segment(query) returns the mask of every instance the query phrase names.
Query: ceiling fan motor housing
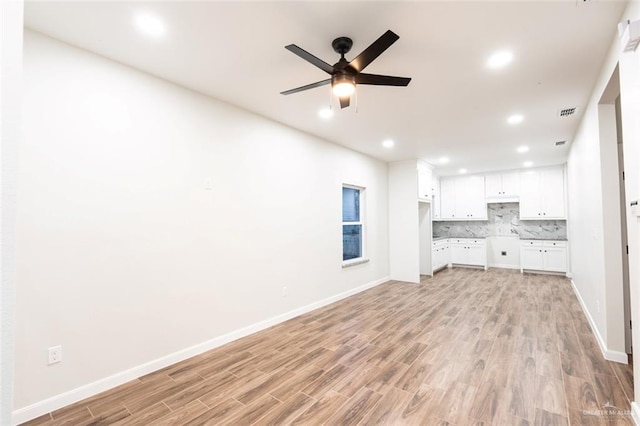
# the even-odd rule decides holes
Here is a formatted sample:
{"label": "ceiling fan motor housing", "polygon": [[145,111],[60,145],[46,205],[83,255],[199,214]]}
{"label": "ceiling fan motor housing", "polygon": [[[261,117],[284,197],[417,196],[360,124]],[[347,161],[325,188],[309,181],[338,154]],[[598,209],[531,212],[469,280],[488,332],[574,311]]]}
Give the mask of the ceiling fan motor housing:
{"label": "ceiling fan motor housing", "polygon": [[353,43],[352,39],[345,37],[339,37],[334,39],[332,43],[333,50],[344,58],[344,54],[350,51],[351,47],[352,47]]}

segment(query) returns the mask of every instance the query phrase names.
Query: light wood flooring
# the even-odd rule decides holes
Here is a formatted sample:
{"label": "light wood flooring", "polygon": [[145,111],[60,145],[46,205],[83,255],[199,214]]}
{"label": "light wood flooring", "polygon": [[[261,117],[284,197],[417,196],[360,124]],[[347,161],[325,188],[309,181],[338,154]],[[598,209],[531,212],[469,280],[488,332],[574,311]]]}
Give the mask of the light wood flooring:
{"label": "light wood flooring", "polygon": [[455,268],[437,273],[434,278],[425,277],[421,285],[390,282],[185,361],[34,420],[28,425],[223,425],[277,425],[288,424],[373,425],[633,425],[628,413],[633,390],[631,367],[605,361],[566,277],[522,274],[515,271]]}

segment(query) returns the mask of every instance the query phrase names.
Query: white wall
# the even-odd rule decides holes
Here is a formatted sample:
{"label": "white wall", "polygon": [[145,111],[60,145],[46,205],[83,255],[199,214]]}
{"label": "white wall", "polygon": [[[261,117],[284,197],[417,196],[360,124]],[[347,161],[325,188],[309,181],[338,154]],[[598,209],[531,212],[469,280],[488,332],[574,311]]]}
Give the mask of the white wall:
{"label": "white wall", "polygon": [[408,161],[396,162],[389,164],[389,198],[390,274],[391,279],[396,280],[415,283],[420,283],[420,243],[417,179],[417,161]]}
{"label": "white wall", "polygon": [[[41,410],[65,399],[61,394],[122,372],[158,360],[223,335],[325,299],[383,281],[389,275],[387,164],[323,141],[29,31],[25,36],[24,142],[21,152],[17,237],[17,270],[18,274],[15,407],[31,415]],[[368,263],[342,269],[341,236],[341,185],[345,183],[366,187]],[[63,346],[63,362],[50,366],[45,365],[48,346]],[[288,298],[282,298],[282,286],[288,286]]]}
{"label": "white wall", "polygon": [[[632,322],[637,325],[632,330],[632,339],[636,348],[640,347],[640,320],[640,217],[632,214],[629,203],[640,198],[640,123],[638,119],[640,115],[640,48],[632,53],[619,53],[619,59],[621,98],[622,132],[625,167],[625,195],[627,203],[627,226],[629,250],[629,269],[631,300],[631,310]],[[640,399],[640,355],[634,357],[634,371],[635,401],[633,405],[635,422],[640,425],[640,407],[638,403]],[[624,16],[631,21],[640,21],[640,2],[631,2]]]}
{"label": "white wall", "polygon": [[[609,176],[616,171],[607,168],[608,161],[604,161],[605,169],[601,170],[602,161],[600,149],[599,109],[598,104],[619,60],[621,93],[627,201],[637,199],[640,185],[640,130],[637,118],[640,114],[640,49],[633,53],[622,53],[614,28],[612,28],[612,43],[608,57],[604,62],[597,82],[585,108],[585,113],[572,144],[568,164],[570,211],[570,224],[571,257],[574,283],[606,349],[612,348],[610,355],[619,355],[619,338],[608,331],[623,310],[623,306],[606,302],[607,292],[618,290],[610,288],[605,275],[606,268],[616,266],[605,264],[603,235],[604,209],[609,207],[603,197],[603,174]],[[628,211],[628,232],[629,236],[632,319],[637,324],[640,319],[640,235],[638,231],[638,217],[632,217]],[[640,21],[640,3],[631,1],[622,18]],[[640,394],[640,362],[636,356],[634,361],[635,401]],[[640,340],[640,328],[633,329],[633,339],[638,347]],[[640,422],[638,404],[634,403],[636,421]]]}
{"label": "white wall", "polygon": [[420,266],[419,273],[422,275],[433,275],[432,258],[433,249],[432,240],[432,216],[431,212],[432,204],[424,202],[418,202],[419,228],[419,258]]}
{"label": "white wall", "polygon": [[[515,269],[520,269],[520,240],[518,236],[491,236],[486,238],[487,244],[487,261],[488,267]],[[506,252],[506,256],[502,256],[502,252]]]}
{"label": "white wall", "polygon": [[1,221],[0,239],[2,243],[0,247],[1,271],[0,298],[0,425],[10,425],[13,402],[14,320],[15,294],[15,259],[14,255],[16,199],[17,157],[20,135],[20,123],[22,47],[23,3],[19,1],[0,1],[0,27],[2,31],[0,38],[0,103],[1,107],[0,132],[1,148],[0,152],[1,174],[1,198],[0,211]]}
{"label": "white wall", "polygon": [[621,224],[618,155],[615,103],[605,104],[601,102],[598,106],[599,139],[601,170],[606,171],[602,173],[602,201],[603,205],[602,234],[606,289],[605,293],[606,313],[607,320],[606,325],[607,345],[610,350],[625,352],[624,295],[622,253],[622,229]]}

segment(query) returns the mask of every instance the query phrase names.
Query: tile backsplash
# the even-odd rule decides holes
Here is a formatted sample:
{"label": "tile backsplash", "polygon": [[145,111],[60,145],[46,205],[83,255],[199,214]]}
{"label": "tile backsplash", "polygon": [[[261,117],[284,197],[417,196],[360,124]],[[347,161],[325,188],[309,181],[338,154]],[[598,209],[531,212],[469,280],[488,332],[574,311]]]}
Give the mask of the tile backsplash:
{"label": "tile backsplash", "polygon": [[566,220],[519,220],[519,203],[489,203],[488,208],[488,221],[439,221],[433,222],[433,235],[449,237],[484,237],[507,236],[517,236],[523,239],[529,238],[544,239],[567,239]]}

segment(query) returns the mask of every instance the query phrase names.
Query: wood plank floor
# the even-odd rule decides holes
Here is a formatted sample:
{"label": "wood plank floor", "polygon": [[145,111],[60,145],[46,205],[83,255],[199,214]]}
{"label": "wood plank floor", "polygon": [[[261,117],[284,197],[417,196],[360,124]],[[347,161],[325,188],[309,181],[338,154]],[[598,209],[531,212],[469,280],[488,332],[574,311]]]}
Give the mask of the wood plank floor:
{"label": "wood plank floor", "polygon": [[633,390],[631,367],[605,361],[566,277],[526,274],[497,269],[487,271],[457,268],[437,273],[434,278],[425,277],[421,286],[393,281],[130,382],[119,387],[34,420],[28,425],[250,425],[315,424],[361,425],[633,425],[628,413]]}

